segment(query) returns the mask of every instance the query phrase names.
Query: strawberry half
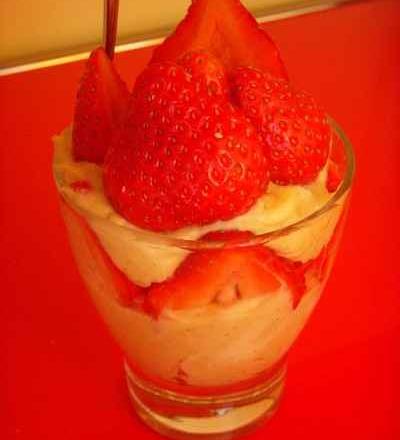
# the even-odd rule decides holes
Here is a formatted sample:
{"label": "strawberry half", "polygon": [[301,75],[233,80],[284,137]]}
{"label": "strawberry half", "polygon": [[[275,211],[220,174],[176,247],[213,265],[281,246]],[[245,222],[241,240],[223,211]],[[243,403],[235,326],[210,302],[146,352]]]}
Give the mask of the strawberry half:
{"label": "strawberry half", "polygon": [[293,261],[277,255],[270,250],[270,264],[273,271],[279,274],[282,279],[284,280],[291,291],[293,299],[293,308],[296,308],[301,299],[307,290],[305,275],[309,269],[311,262],[304,263]]}
{"label": "strawberry half", "polygon": [[80,271],[89,288],[101,289],[116,299],[122,305],[128,307],[133,306],[142,307],[145,296],[145,290],[131,282],[123,272],[116,266],[102,246],[98,238],[87,223],[85,219],[71,208],[65,201],[61,199],[61,209],[70,237],[70,242],[77,260]]}
{"label": "strawberry half", "polygon": [[237,66],[249,66],[254,67],[278,77],[287,78],[286,70],[275,45],[267,33],[260,29],[255,19],[238,0],[194,0],[185,18],[178,26],[174,33],[167,38],[165,42],[154,51],[152,62],[169,61],[177,61],[184,54],[191,51],[204,50],[210,52],[223,62],[225,68],[229,70]]}
{"label": "strawberry half", "polygon": [[343,180],[346,172],[347,164],[347,160],[346,153],[344,149],[343,143],[334,136],[333,135],[331,148],[330,153],[328,160],[328,173],[327,177],[326,186],[327,190],[332,193],[336,191]]}
{"label": "strawberry half", "polygon": [[311,183],[318,175],[326,163],[330,147],[331,131],[325,114],[312,97],[306,93],[295,91],[287,81],[274,78],[258,70],[245,67],[234,69],[231,76],[232,86],[235,100],[252,122],[262,137],[271,165],[271,180],[275,183],[282,185]]}
{"label": "strawberry half", "polygon": [[[127,121],[119,139],[110,149],[106,157],[104,169],[104,182],[107,195],[117,211],[131,222],[143,228],[158,231],[174,230],[185,226],[206,224],[219,220],[226,220],[246,212],[266,189],[269,179],[268,166],[261,140],[248,120],[222,95],[214,91],[223,90],[225,79],[222,75],[223,69],[216,69],[217,59],[202,57],[202,76],[193,71],[191,61],[185,57],[179,64],[170,62],[150,64],[137,80],[128,112]],[[210,87],[210,77],[217,86]]]}
{"label": "strawberry half", "polygon": [[253,235],[247,232],[233,231],[208,233],[204,238],[215,241],[227,241],[231,246],[234,242],[234,247],[199,251],[190,254],[184,262],[180,265],[171,278],[162,283],[151,286],[148,290],[145,304],[145,308],[157,317],[166,309],[178,310],[195,308],[205,306],[213,302],[223,306],[228,306],[239,300],[278,292],[282,285],[286,285],[290,289],[293,299],[293,307],[295,308],[306,290],[305,275],[308,266],[300,263],[295,263],[278,256],[263,245],[245,246],[240,247],[239,243],[243,243]]}
{"label": "strawberry half", "polygon": [[87,62],[85,72],[79,87],[75,109],[73,128],[73,151],[76,160],[88,161],[101,164],[112,139],[113,133],[122,121],[127,109],[129,94],[126,86],[119,76],[104,50],[101,46],[92,52]]}
{"label": "strawberry half", "polygon": [[200,307],[215,302],[221,305],[229,305],[238,300],[276,292],[281,287],[281,282],[267,266],[263,253],[256,248],[241,248],[229,250],[209,250],[201,251],[191,254],[178,268],[172,278],[158,285],[152,286],[148,291],[146,303],[148,309],[157,316],[161,314],[164,309],[171,309],[176,310]]}

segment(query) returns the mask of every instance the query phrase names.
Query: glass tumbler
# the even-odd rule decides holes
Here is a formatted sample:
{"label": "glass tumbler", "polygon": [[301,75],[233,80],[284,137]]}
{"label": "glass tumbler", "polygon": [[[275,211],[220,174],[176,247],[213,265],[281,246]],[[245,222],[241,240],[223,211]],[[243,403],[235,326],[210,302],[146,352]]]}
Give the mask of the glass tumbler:
{"label": "glass tumbler", "polygon": [[[140,231],[118,224],[112,224],[110,219],[82,212],[64,195],[60,194],[62,212],[77,265],[95,305],[124,354],[127,386],[135,410],[144,422],[167,437],[183,439],[196,438],[232,438],[248,431],[270,417],[276,410],[281,396],[285,378],[287,353],[301,331],[319,299],[332,267],[344,224],[354,170],[354,160],[351,145],[339,127],[331,120],[333,129],[332,150],[343,157],[344,179],[336,192],[325,205],[301,220],[284,228],[259,235],[240,233],[210,234],[208,239],[188,240],[173,238],[167,235]],[[172,262],[179,265],[173,277],[146,287],[136,285],[128,274],[138,270],[144,278],[156,272],[162,274],[164,266]],[[116,265],[109,251],[111,241],[114,249],[126,256],[124,267]],[[299,261],[292,252],[293,246],[307,256]]]}

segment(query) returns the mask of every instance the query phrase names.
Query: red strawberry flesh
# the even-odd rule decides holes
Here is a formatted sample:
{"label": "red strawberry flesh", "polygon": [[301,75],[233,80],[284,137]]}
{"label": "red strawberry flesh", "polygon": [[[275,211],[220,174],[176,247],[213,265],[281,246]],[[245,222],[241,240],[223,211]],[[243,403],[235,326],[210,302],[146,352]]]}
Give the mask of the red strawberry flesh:
{"label": "red strawberry flesh", "polygon": [[162,283],[152,285],[148,290],[145,308],[157,317],[166,309],[178,310],[202,307],[212,303],[216,303],[222,306],[231,304],[239,300],[277,293],[283,284],[290,290],[293,300],[293,309],[297,306],[306,291],[305,274],[309,267],[308,263],[293,262],[277,255],[273,251],[262,245],[247,245],[248,240],[254,237],[252,233],[243,231],[218,231],[207,234],[203,239],[213,241],[223,241],[224,248],[218,249],[208,249],[191,253],[177,269],[172,277]]}
{"label": "red strawberry flesh", "polygon": [[213,302],[223,305],[229,305],[238,300],[246,299],[258,296],[277,292],[281,285],[281,281],[273,272],[269,266],[270,257],[267,249],[262,246],[231,249],[206,250],[193,253],[179,266],[172,278],[158,285],[153,286],[148,290],[147,303],[150,310],[157,316],[165,309],[181,310],[205,306]]}
{"label": "red strawberry flesh", "polygon": [[344,146],[342,142],[337,140],[334,135],[332,139],[331,149],[328,161],[328,173],[326,185],[327,190],[332,193],[336,191],[343,180],[346,172],[347,163],[346,152],[345,154]]}
{"label": "red strawberry flesh", "polygon": [[[101,283],[103,289],[105,289],[124,306],[134,306],[141,307],[144,301],[144,297],[145,289],[138,286],[128,279],[126,275],[116,266],[104,249],[100,241],[84,218],[69,206],[66,202],[61,200],[61,208],[66,224],[70,234],[70,241],[77,258],[82,260],[79,266],[94,266],[96,273],[95,280]],[[90,284],[90,279],[86,278],[86,281]]]}
{"label": "red strawberry flesh", "polygon": [[154,52],[152,62],[169,61],[176,61],[187,52],[199,50],[208,51],[221,60],[227,70],[240,66],[251,66],[270,73],[278,77],[287,78],[286,70],[276,47],[271,39],[258,25],[254,18],[238,0],[194,0],[185,19],[180,23],[174,33],[159,47]]}
{"label": "red strawberry flesh", "polygon": [[126,86],[119,76],[111,62],[102,48],[97,48],[91,54],[86,65],[86,69],[79,88],[75,109],[73,129],[73,150],[76,160],[87,161],[102,164],[107,150],[111,142],[114,132],[121,122],[125,115],[128,103],[129,94]]}

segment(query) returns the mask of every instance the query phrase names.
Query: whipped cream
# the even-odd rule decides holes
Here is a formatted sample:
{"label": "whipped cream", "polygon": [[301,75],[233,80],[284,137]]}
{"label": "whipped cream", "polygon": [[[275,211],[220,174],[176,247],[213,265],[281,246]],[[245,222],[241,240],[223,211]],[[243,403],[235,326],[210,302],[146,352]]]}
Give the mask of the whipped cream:
{"label": "whipped cream", "polygon": [[[74,161],[72,154],[71,128],[67,127],[59,136],[54,137],[55,152],[53,165],[55,178],[59,191],[68,202],[85,217],[114,263],[137,285],[146,287],[155,282],[161,282],[171,276],[188,254],[186,250],[160,243],[156,235],[143,230],[128,222],[115,211],[104,193],[101,167],[92,163]],[[311,185],[301,185],[281,186],[270,183],[266,194],[261,197],[249,211],[228,221],[218,221],[208,225],[186,227],[173,232],[163,233],[164,237],[195,240],[212,231],[231,230],[249,231],[258,235],[282,228],[299,221],[324,206],[332,196],[325,188],[326,174],[325,168]],[[342,209],[340,202],[326,213],[311,221],[300,229],[269,241],[267,245],[281,255],[294,260],[304,262],[316,257],[324,246],[330,239]],[[88,182],[92,188],[88,191],[76,191],[70,185],[80,181]]]}

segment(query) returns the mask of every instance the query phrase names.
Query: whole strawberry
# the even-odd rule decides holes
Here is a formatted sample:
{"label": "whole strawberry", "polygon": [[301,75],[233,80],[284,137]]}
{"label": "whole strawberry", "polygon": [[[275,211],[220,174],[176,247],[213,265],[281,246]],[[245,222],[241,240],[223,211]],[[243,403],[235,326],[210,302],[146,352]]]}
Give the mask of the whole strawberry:
{"label": "whole strawberry", "polygon": [[[225,95],[225,79],[222,68],[216,68],[218,61],[210,56],[196,53],[185,57],[177,63],[167,62],[150,64],[137,80],[129,108],[127,121],[118,141],[112,146],[106,157],[104,171],[104,183],[107,194],[116,210],[131,222],[141,227],[157,231],[168,231],[191,225],[200,225],[231,218],[247,211],[261,194],[265,192],[269,178],[269,166],[263,150],[263,145],[253,126],[240,111],[233,106]],[[196,68],[196,59],[201,61]]]}
{"label": "whole strawberry", "polygon": [[232,87],[235,100],[257,129],[263,139],[265,148],[271,164],[271,180],[275,183],[283,185],[294,184],[308,184],[314,180],[325,165],[329,154],[331,134],[326,115],[311,96],[304,92],[296,92],[286,80],[278,79],[260,71],[246,67],[234,69],[231,75]]}

